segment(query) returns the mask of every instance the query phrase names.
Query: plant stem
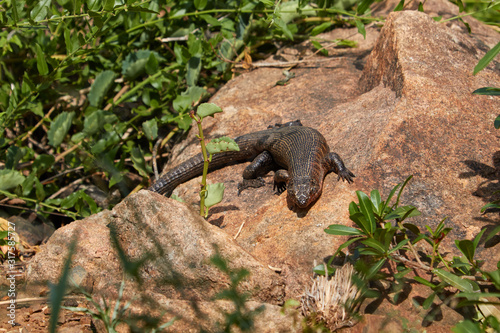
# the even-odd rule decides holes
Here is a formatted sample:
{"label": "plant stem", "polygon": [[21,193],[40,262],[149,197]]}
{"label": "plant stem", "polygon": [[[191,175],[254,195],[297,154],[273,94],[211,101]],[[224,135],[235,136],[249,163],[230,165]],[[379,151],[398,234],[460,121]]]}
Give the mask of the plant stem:
{"label": "plant stem", "polygon": [[202,126],[201,123],[201,119],[194,114],[194,111],[191,111],[190,116],[196,121],[198,128],[199,133],[197,137],[199,138],[203,156],[204,162],[203,172],[201,184],[200,197],[200,216],[205,216],[205,208],[206,186],[206,178],[208,171],[208,165],[209,161],[205,144]]}

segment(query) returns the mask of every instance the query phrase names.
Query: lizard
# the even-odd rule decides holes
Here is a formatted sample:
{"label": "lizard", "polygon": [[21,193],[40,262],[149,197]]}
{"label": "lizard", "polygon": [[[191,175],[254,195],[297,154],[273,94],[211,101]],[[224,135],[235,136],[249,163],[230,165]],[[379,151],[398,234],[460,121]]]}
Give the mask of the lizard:
{"label": "lizard", "polygon": [[[209,172],[227,165],[252,160],[251,164],[247,166],[243,173],[243,181],[238,187],[240,192],[243,188],[252,186],[252,181],[260,180],[262,186],[264,182],[261,177],[271,171],[275,171],[274,178],[274,186],[279,195],[287,189],[287,199],[292,207],[307,208],[321,196],[324,178],[330,172],[338,173],[338,180],[342,180],[352,183],[355,175],[347,169],[338,154],[331,152],[326,140],[320,132],[310,127],[303,126],[299,120],[267,127],[268,129],[243,135],[234,139],[241,151],[231,151],[214,154],[209,165]],[[147,189],[170,197],[174,189],[179,185],[202,174],[204,161],[202,154],[198,154],[177,166],[162,176]]]}

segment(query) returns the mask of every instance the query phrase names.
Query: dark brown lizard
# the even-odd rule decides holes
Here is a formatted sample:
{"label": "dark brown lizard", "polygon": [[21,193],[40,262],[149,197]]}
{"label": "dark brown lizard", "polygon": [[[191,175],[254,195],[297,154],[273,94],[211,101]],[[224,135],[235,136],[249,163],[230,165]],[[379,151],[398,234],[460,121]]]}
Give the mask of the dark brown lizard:
{"label": "dark brown lizard", "polygon": [[[246,183],[259,178],[270,171],[275,169],[274,184],[280,194],[287,188],[287,198],[292,205],[301,208],[305,208],[312,204],[321,194],[323,181],[326,174],[333,171],[342,179],[352,183],[355,175],[346,168],[341,158],[335,153],[331,152],[325,138],[315,129],[303,126],[299,120],[282,124],[277,124],[265,130],[236,137],[235,141],[239,146],[240,152],[233,151],[215,154],[209,166],[209,171],[231,164],[248,160],[254,160],[243,172],[243,185],[240,189],[246,187]],[[150,186],[149,190],[169,196],[177,186],[193,178],[201,175],[203,170],[203,154],[198,154],[171,170]]]}

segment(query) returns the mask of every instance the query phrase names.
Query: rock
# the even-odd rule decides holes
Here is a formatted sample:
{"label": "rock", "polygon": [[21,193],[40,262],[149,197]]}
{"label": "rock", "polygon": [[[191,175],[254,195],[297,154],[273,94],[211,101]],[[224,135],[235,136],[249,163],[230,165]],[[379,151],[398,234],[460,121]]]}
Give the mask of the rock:
{"label": "rock", "polygon": [[146,285],[145,292],[153,292],[173,298],[188,300],[210,300],[230,283],[228,277],[215,267],[209,260],[218,251],[222,257],[230,262],[230,268],[247,268],[251,273],[250,278],[240,284],[241,292],[251,292],[253,299],[278,304],[284,301],[283,283],[278,275],[257,261],[237,245],[226,233],[208,223],[183,204],[148,191],[142,191],[128,197],[114,208],[112,212],[105,211],[57,230],[40,252],[31,262],[27,271],[27,282],[49,281],[56,283],[67,255],[66,251],[69,241],[76,235],[78,239],[77,248],[72,258],[72,270],[70,275],[73,281],[92,292],[116,296],[123,274],[118,257],[110,239],[110,228],[114,231],[126,257],[131,261],[146,261],[139,272],[142,283]]}

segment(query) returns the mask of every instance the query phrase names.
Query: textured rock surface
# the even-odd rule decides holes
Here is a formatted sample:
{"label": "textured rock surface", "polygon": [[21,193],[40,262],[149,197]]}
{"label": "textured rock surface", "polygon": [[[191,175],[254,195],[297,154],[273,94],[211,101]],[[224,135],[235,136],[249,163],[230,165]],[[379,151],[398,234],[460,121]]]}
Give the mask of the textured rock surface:
{"label": "textured rock surface", "polygon": [[[226,196],[222,203],[211,209],[208,221],[212,226],[195,217],[199,178],[179,186],[175,192],[193,206],[192,210],[170,199],[143,191],[125,200],[111,212],[105,212],[58,230],[31,264],[29,272],[30,281],[55,278],[54,273],[60,271],[65,246],[75,230],[80,234],[80,241],[73,274],[84,285],[95,290],[116,289],[121,277],[119,263],[109,241],[109,225],[115,226],[121,244],[131,258],[138,259],[147,251],[154,253],[155,260],[141,272],[143,279],[152,282],[148,289],[151,297],[207,300],[228,281],[206,262],[213,252],[212,242],[218,244],[222,254],[232,261],[233,267],[244,267],[252,271],[252,277],[244,286],[245,290],[254,291],[254,299],[278,304],[288,298],[298,298],[308,284],[314,259],[320,261],[332,254],[344,238],[326,235],[323,230],[330,224],[351,224],[348,218],[348,204],[355,199],[355,190],[368,192],[377,187],[385,197],[391,188],[409,175],[414,174],[402,203],[416,205],[423,215],[413,220],[415,224],[435,226],[446,215],[453,231],[444,246],[445,251],[456,254],[453,239],[472,239],[482,228],[497,225],[498,216],[480,214],[480,208],[494,198],[493,194],[498,188],[497,134],[492,124],[500,109],[500,99],[470,94],[476,89],[485,86],[500,86],[500,68],[496,60],[474,77],[472,72],[479,59],[500,40],[499,34],[467,17],[473,32],[469,35],[460,22],[436,23],[432,16],[451,17],[455,8],[445,1],[436,1],[425,8],[429,14],[407,11],[390,14],[382,30],[375,25],[367,27],[367,39],[363,40],[354,29],[337,30],[321,35],[323,39],[348,38],[359,41],[357,49],[332,48],[329,59],[311,56],[313,48],[305,44],[296,49],[285,49],[270,61],[296,60],[299,54],[311,61],[299,65],[292,70],[297,76],[286,86],[274,86],[283,77],[279,68],[260,68],[236,77],[211,99],[225,111],[204,123],[206,137],[235,136],[267,128],[269,124],[298,119],[323,133],[332,150],[338,153],[357,176],[353,185],[337,181],[336,174],[326,176],[322,197],[308,210],[295,212],[288,209],[285,195],[273,195],[272,177],[266,178],[267,187],[247,190],[237,197],[237,186],[246,164],[235,165],[210,173],[209,181],[226,183]],[[348,331],[357,332],[366,329],[397,331],[401,328],[414,327],[432,332],[447,330],[462,317],[443,306],[431,322],[425,321],[432,313],[414,309],[410,292],[397,304],[368,304],[364,310],[368,315],[363,322]],[[185,142],[175,148],[168,169],[199,152],[193,130]],[[155,279],[175,279],[171,270],[182,274],[185,287],[173,288],[168,283],[158,284]],[[491,259],[487,264],[495,264],[500,258],[498,249],[481,247],[479,257]],[[374,13],[381,13],[396,5],[397,1],[381,3]],[[279,276],[267,269],[267,265],[283,269]],[[232,240],[244,222],[237,246]],[[427,290],[415,289],[413,293],[424,297]]]}

